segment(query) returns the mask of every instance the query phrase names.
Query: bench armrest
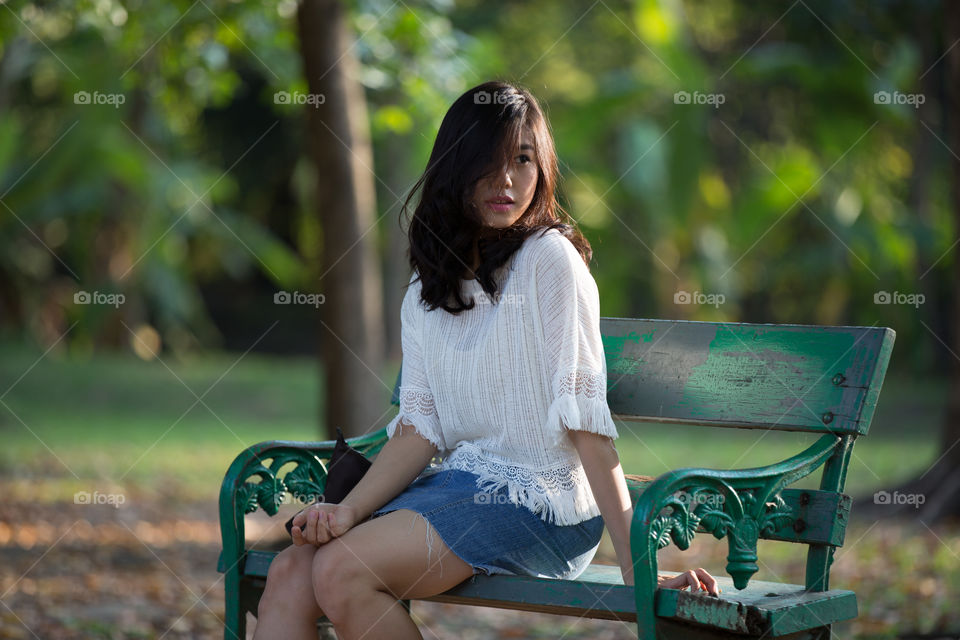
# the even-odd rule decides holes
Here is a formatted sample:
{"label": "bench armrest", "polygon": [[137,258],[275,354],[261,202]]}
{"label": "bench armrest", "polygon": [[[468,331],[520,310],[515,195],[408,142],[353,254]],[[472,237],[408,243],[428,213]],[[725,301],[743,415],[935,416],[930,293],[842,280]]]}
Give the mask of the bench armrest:
{"label": "bench armrest", "polygon": [[[244,515],[261,508],[271,516],[275,515],[286,494],[292,494],[294,498],[310,502],[324,492],[327,475],[325,460],[329,460],[336,444],[335,440],[318,442],[266,441],[249,447],[237,456],[228,469],[221,486],[219,502],[221,536],[223,545],[220,564],[223,571],[226,563],[236,563],[241,557],[244,550]],[[388,440],[385,428],[374,433],[346,439],[347,443],[368,458],[374,457]]]}
{"label": "bench armrest", "polygon": [[750,578],[757,570],[757,539],[764,534],[769,534],[794,522],[798,516],[780,495],[784,488],[812,472],[825,462],[841,443],[841,438],[828,433],[795,457],[770,466],[739,470],[723,470],[688,468],[670,471],[654,479],[639,497],[635,506],[630,533],[639,637],[655,637],[655,597],[657,586],[657,551],[673,541],[680,549],[687,549],[697,531],[708,531],[718,539],[728,537],[729,549],[727,570],[737,589],[745,589]]}

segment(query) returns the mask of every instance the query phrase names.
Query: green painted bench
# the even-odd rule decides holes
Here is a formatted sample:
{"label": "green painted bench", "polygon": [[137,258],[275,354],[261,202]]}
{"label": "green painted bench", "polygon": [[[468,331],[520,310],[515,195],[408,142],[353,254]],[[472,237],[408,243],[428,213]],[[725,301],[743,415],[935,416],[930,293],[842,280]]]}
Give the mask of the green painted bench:
{"label": "green painted bench", "polygon": [[[627,482],[636,507],[630,533],[635,569],[635,586],[624,586],[618,567],[593,563],[577,580],[551,580],[523,576],[477,575],[427,600],[636,622],[639,638],[730,638],[829,639],[833,623],[857,617],[857,604],[854,592],[830,588],[829,575],[835,549],[842,546],[852,500],[842,492],[854,441],[868,432],[896,335],[888,328],[756,324],[601,318],[601,328],[608,368],[608,404],[617,420],[732,428],[810,432],[821,436],[805,450],[775,465],[740,470],[678,469],[652,479],[630,475]],[[245,549],[244,515],[260,508],[274,516],[285,497],[321,494],[333,441],[308,443],[273,441],[254,445],[237,456],[226,474],[219,497],[223,547],[218,569],[225,574],[226,638],[244,637],[246,612],[255,613],[273,552]],[[657,550],[672,543],[685,550],[697,532],[728,539],[727,577],[718,577],[722,590],[720,598],[656,587]],[[808,544],[805,585],[750,581],[757,569],[757,539]],[[387,441],[385,431],[347,440],[368,457],[374,457]],[[822,467],[819,490],[789,487]],[[622,438],[630,426],[619,424]]]}

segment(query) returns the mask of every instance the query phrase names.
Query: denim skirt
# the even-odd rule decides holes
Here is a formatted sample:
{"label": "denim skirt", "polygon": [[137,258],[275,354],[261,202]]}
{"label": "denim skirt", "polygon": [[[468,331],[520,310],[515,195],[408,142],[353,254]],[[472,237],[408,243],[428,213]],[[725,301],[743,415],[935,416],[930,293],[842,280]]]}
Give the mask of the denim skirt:
{"label": "denim skirt", "polygon": [[[575,579],[588,567],[598,549],[604,525],[602,516],[597,516],[574,525],[558,525],[549,523],[526,507],[508,502],[508,487],[502,487],[494,493],[480,491],[477,487],[478,474],[454,469],[448,469],[418,476],[404,491],[370,515],[371,519],[399,509],[409,509],[421,515],[433,528],[450,550],[473,568],[474,573],[517,575],[565,579]],[[428,527],[427,543],[432,555],[431,532]]]}

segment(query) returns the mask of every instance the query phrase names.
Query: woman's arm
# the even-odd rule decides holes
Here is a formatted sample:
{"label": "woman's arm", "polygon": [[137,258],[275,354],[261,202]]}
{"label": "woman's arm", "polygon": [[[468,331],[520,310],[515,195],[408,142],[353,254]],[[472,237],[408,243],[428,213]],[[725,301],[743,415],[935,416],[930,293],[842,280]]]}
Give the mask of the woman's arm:
{"label": "woman's arm", "polygon": [[592,491],[612,541],[623,576],[625,584],[633,585],[633,569],[629,535],[633,514],[632,504],[617,451],[610,437],[580,430],[567,430],[568,434],[578,452]]}
{"label": "woman's arm", "polygon": [[293,518],[291,533],[295,545],[309,544],[320,545],[343,534],[357,524],[366,520],[373,512],[403,491],[424,469],[438,450],[436,446],[416,432],[415,428],[401,419],[396,433],[383,447],[359,482],[339,504],[317,503],[303,510]]}
{"label": "woman's arm", "polygon": [[438,451],[437,447],[416,432],[415,428],[401,419],[398,432],[383,447],[359,482],[339,504],[352,506],[357,514],[357,523],[366,520],[373,511],[379,508],[398,495],[418,477]]}
{"label": "woman's arm", "polygon": [[[579,455],[596,501],[612,540],[625,584],[633,585],[634,581],[630,539],[630,528],[633,517],[633,508],[618,455],[611,437],[581,430],[566,430],[570,437]],[[719,595],[720,590],[715,578],[702,568],[671,576],[658,576],[658,585],[662,587],[682,589],[689,587],[691,591],[703,590],[711,595]]]}

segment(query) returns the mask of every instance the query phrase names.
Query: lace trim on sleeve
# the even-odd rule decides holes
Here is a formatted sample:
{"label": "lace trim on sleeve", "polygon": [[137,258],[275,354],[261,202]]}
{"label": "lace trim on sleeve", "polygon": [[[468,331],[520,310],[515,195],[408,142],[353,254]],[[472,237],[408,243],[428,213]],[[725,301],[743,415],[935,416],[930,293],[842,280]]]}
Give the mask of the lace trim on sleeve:
{"label": "lace trim on sleeve", "polygon": [[556,440],[563,438],[563,429],[588,431],[615,439],[619,437],[606,400],[606,374],[577,368],[560,375],[555,385],[555,397],[548,411],[547,432],[553,434]]}
{"label": "lace trim on sleeve", "polygon": [[567,373],[561,376],[558,384],[557,395],[581,395],[589,399],[594,399],[600,397],[605,400],[606,382],[606,377],[603,373],[598,373],[582,370],[575,370]]}
{"label": "lace trim on sleeve", "polygon": [[416,431],[435,446],[442,452],[447,448],[443,437],[434,395],[430,390],[405,388],[401,386],[399,397],[400,405],[400,412],[387,427],[387,434],[390,439],[399,432],[399,426],[401,418],[405,423],[413,425]]}
{"label": "lace trim on sleeve", "polygon": [[429,391],[412,389],[411,390],[401,389],[400,397],[401,411],[405,413],[436,417],[439,421],[439,417],[436,407],[433,393]]}

